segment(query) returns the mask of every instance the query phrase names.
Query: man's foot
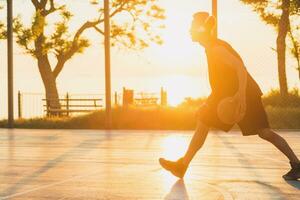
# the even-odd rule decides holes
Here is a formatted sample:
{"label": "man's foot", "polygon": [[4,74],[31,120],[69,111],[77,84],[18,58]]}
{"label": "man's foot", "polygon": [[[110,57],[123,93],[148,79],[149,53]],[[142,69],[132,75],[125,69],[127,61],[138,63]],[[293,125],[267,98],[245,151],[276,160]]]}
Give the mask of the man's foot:
{"label": "man's foot", "polygon": [[300,163],[292,163],[290,162],[292,168],[287,174],[283,175],[283,178],[286,180],[296,180],[300,178]]}
{"label": "man's foot", "polygon": [[183,160],[182,158],[175,162],[166,160],[164,158],[160,158],[159,161],[160,165],[165,169],[168,171],[169,171],[175,176],[179,178],[183,178],[187,169],[187,166],[183,164]]}

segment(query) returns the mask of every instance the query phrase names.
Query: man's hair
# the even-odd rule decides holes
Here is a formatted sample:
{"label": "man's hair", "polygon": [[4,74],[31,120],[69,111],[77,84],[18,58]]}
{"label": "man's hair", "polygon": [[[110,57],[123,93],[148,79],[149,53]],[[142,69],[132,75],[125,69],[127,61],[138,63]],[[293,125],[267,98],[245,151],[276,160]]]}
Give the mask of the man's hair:
{"label": "man's hair", "polygon": [[195,20],[200,24],[198,25],[204,27],[208,32],[209,30],[209,32],[213,30],[216,24],[216,20],[215,17],[211,16],[210,16],[208,12],[198,12],[193,15],[194,20]]}
{"label": "man's hair", "polygon": [[200,23],[198,24],[204,24],[206,20],[209,16],[209,13],[207,12],[198,12],[193,15],[194,20],[196,20],[196,21]]}

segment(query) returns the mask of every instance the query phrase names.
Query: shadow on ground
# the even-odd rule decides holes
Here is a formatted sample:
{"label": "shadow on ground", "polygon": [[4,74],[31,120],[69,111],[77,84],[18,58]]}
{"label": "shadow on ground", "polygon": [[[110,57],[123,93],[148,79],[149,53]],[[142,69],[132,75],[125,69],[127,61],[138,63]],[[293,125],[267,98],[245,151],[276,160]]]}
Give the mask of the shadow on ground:
{"label": "shadow on ground", "polygon": [[299,190],[300,190],[300,181],[286,181],[288,184]]}
{"label": "shadow on ground", "polygon": [[170,191],[166,196],[164,199],[165,200],[172,200],[176,199],[185,200],[189,200],[189,198],[184,181],[185,180],[181,179],[177,181],[172,187]]}

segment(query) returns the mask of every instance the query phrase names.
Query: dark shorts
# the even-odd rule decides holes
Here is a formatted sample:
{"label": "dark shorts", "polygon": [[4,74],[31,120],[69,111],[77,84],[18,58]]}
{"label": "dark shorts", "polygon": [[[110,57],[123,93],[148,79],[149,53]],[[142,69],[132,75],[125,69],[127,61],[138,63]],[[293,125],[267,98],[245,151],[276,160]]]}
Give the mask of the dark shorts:
{"label": "dark shorts", "polygon": [[[263,105],[262,103],[261,96],[254,95],[256,96],[251,96],[247,97],[246,102],[247,106],[246,109],[246,113],[244,117],[238,124],[244,136],[254,135],[258,135],[258,130],[267,128],[271,127],[269,125],[268,118]],[[222,130],[226,132],[227,132],[232,129],[233,125],[223,124],[225,123],[221,122],[217,116],[217,103],[214,104],[212,103],[201,107],[198,113],[198,117],[200,121],[210,128],[214,128]]]}

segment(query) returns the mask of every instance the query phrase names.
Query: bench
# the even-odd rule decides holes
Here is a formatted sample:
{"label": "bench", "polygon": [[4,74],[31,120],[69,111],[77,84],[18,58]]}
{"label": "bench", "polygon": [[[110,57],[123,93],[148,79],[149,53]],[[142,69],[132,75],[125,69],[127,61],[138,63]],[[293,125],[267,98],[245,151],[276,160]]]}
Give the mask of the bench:
{"label": "bench", "polygon": [[[51,99],[42,99],[45,103],[43,106],[47,109],[43,110],[47,113],[47,116],[51,116],[55,115],[62,116],[69,116],[71,112],[72,113],[87,113],[95,111],[104,106],[100,104],[103,100],[103,99],[96,98],[86,99],[76,98],[72,99],[67,96],[66,98],[62,99],[58,99],[60,103],[60,108],[51,108],[50,105]],[[86,104],[80,104],[80,102],[84,102]]]}
{"label": "bench", "polygon": [[149,106],[154,105],[158,105],[158,101],[159,99],[155,97],[146,97],[144,98],[136,98],[134,99],[135,103],[135,105]]}

